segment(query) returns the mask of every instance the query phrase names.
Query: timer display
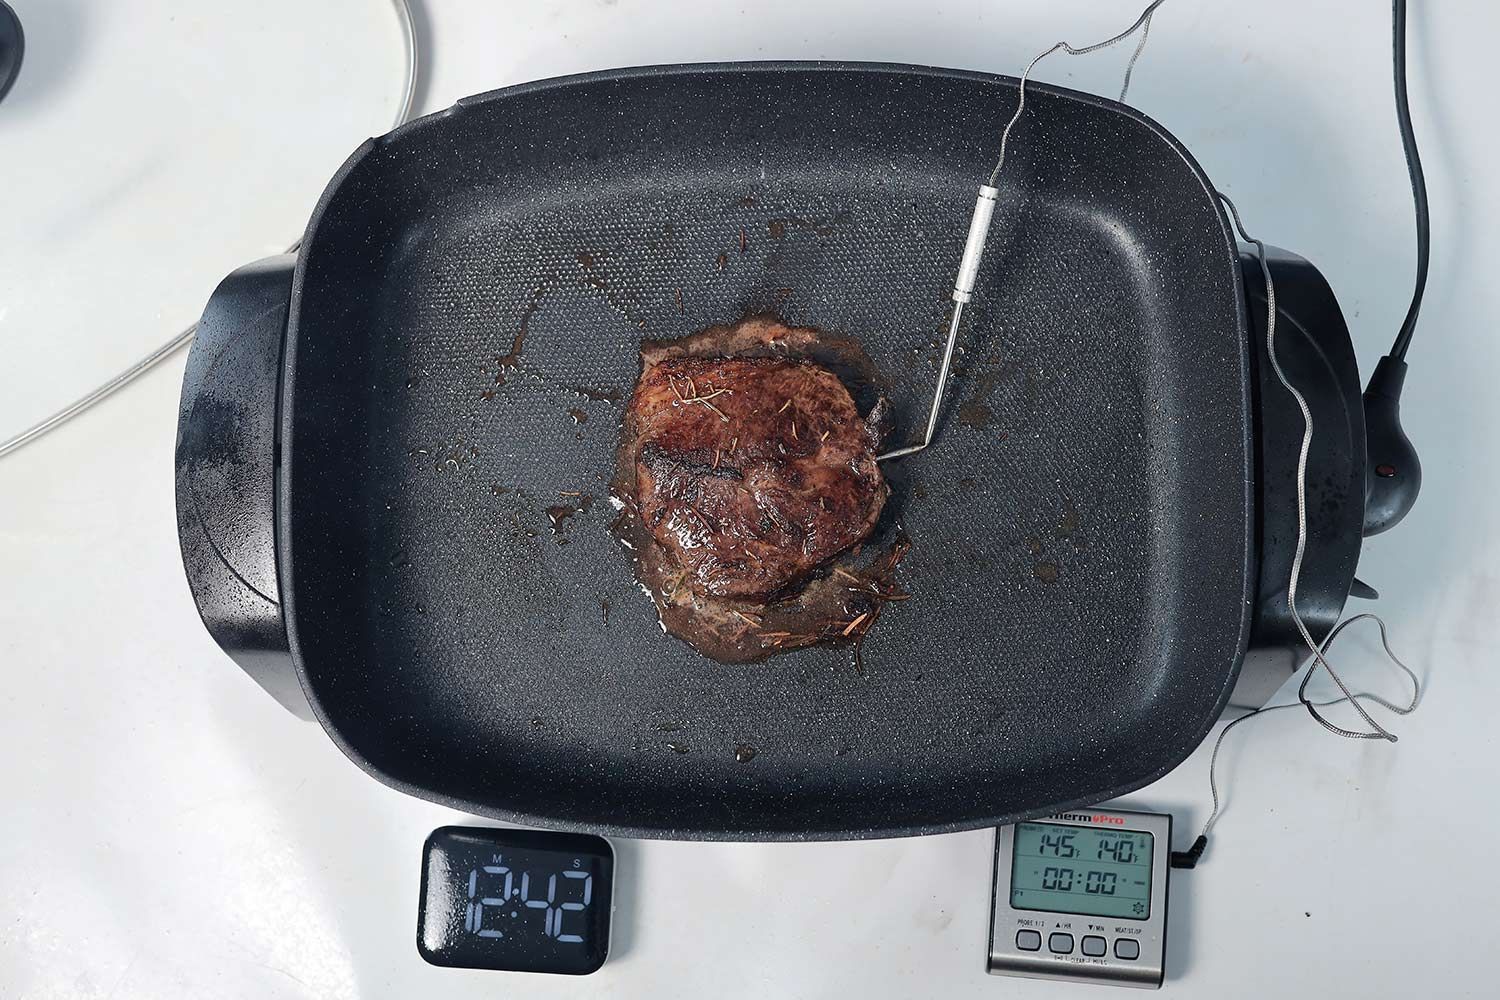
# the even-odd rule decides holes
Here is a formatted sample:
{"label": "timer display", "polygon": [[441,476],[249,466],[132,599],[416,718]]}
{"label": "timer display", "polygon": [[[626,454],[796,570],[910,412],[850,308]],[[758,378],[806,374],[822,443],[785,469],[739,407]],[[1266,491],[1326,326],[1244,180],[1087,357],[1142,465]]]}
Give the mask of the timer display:
{"label": "timer display", "polygon": [[608,952],[613,854],[608,842],[595,836],[501,829],[444,827],[431,834],[425,846],[418,928],[418,949],[424,959],[435,965],[498,970],[569,974],[590,974],[602,965]]}

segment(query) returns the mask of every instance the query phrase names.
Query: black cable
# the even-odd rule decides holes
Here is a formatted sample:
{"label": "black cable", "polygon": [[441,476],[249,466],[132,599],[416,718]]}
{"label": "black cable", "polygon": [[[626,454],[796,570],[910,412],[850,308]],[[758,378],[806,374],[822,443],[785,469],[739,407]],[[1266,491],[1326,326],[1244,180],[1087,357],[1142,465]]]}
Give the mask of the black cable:
{"label": "black cable", "polygon": [[1177,869],[1192,869],[1196,867],[1203,854],[1208,842],[1207,835],[1200,835],[1187,851],[1171,851],[1170,856],[1170,867]]}
{"label": "black cable", "polygon": [[1429,206],[1424,176],[1412,124],[1408,100],[1406,73],[1406,34],[1407,0],[1393,0],[1393,65],[1396,111],[1406,161],[1412,188],[1416,221],[1417,254],[1415,288],[1407,313],[1389,354],[1399,360],[1405,360],[1422,302],[1428,275],[1430,242]]}

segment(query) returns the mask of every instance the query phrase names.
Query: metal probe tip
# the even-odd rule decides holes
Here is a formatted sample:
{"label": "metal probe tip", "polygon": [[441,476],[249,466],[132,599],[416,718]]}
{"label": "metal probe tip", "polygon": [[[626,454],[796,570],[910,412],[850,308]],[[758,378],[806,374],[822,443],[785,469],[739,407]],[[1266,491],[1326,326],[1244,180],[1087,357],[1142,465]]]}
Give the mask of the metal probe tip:
{"label": "metal probe tip", "polygon": [[980,187],[970,225],[964,251],[952,293],[954,307],[923,440],[919,443],[900,448],[877,456],[877,462],[893,459],[919,452],[929,446],[934,438],[957,341],[957,337],[964,305],[971,300],[998,194],[998,189],[986,183]]}

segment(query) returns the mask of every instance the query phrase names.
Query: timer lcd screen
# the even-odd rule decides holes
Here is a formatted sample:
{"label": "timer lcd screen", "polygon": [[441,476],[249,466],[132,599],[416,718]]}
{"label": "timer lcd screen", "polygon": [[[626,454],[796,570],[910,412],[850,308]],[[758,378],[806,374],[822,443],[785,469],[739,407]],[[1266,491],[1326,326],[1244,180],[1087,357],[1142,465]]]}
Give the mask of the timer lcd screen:
{"label": "timer lcd screen", "polygon": [[1040,823],[1019,823],[1014,830],[1011,905],[1017,909],[1144,920],[1150,916],[1154,836],[1148,832]]}
{"label": "timer lcd screen", "polygon": [[418,947],[423,958],[436,965],[528,972],[587,974],[601,967],[608,951],[613,853],[607,841],[593,836],[499,829],[446,827],[433,832],[426,844],[418,925]]}

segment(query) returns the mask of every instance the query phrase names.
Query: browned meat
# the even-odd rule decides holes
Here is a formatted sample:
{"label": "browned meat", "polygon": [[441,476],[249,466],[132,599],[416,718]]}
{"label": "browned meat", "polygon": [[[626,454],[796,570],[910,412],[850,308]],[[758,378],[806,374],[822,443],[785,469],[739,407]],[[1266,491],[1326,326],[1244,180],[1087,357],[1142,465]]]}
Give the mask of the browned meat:
{"label": "browned meat", "polygon": [[858,551],[879,516],[888,492],[874,458],[887,408],[881,399],[863,419],[835,368],[860,386],[878,385],[878,375],[856,340],[805,328],[789,328],[769,318],[758,317],[673,340],[642,345],[643,373],[627,408],[612,493],[622,512],[614,531],[631,554],[637,577],[655,604],[664,630],[721,662],[745,662],[818,644],[850,645],[858,667],[860,644],[889,601],[904,601],[893,575],[907,547],[903,534]]}
{"label": "browned meat", "polygon": [[860,416],[847,389],[831,371],[813,362],[777,357],[650,357],[631,399],[627,419],[636,468],[634,497],[643,523],[686,575],[682,583],[694,593],[717,598],[764,601],[868,535],[884,504],[887,491],[874,457],[879,434]]}

